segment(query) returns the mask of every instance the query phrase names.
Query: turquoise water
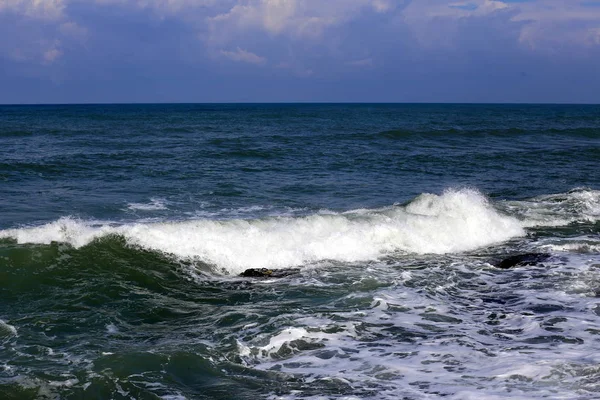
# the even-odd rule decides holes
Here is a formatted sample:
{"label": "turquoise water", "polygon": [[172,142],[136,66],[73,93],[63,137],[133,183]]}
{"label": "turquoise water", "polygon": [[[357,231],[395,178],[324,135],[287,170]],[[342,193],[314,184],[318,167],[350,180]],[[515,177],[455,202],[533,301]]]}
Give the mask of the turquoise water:
{"label": "turquoise water", "polygon": [[[371,398],[375,399],[598,398],[600,389],[600,122],[600,106],[506,105],[387,105],[383,104],[195,105],[0,106],[0,390],[1,398],[130,399],[240,399]],[[505,256],[526,252],[546,252],[552,256],[542,264],[501,271],[492,265]],[[299,268],[299,272],[280,279],[239,278],[246,268]]]}

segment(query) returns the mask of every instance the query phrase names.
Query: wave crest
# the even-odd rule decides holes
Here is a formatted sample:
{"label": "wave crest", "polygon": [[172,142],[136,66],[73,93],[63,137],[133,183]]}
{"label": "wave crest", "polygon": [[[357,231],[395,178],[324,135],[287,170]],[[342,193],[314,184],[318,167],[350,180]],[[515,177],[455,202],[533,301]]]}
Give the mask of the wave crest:
{"label": "wave crest", "polygon": [[516,215],[522,220],[525,227],[538,227],[542,226],[551,227],[565,226],[574,223],[594,223],[600,220],[600,191],[584,188],[578,188],[565,193],[538,196],[528,200],[522,201],[509,201],[504,203],[504,209],[512,215]]}
{"label": "wave crest", "polygon": [[96,224],[66,217],[39,227],[15,229],[0,231],[0,238],[14,238],[20,243],[39,243],[64,242],[76,247],[84,246],[95,239],[112,234],[123,236],[128,244],[173,255],[178,258],[195,259],[213,265],[230,273],[238,273],[247,268],[281,268],[304,265],[324,260],[332,260],[348,262],[376,259],[392,252],[429,253],[446,253],[466,251],[504,241],[525,234],[519,220],[499,213],[477,190],[447,190],[442,195],[422,194],[406,206],[396,206],[375,210],[359,210],[343,213],[319,214],[302,217],[274,217],[259,219],[209,220],[205,219],[174,222],[138,223],[116,226],[108,224]]}

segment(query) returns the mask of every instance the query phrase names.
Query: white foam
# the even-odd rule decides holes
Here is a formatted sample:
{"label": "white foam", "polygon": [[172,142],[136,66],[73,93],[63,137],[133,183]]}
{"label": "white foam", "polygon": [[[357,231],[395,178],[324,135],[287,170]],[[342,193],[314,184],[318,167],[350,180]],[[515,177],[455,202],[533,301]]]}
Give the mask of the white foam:
{"label": "white foam", "polygon": [[62,381],[49,381],[49,385],[51,386],[58,387],[71,387],[79,383],[79,380],[76,378],[71,378],[73,379],[69,379]]}
{"label": "white foam", "polygon": [[512,201],[504,202],[505,209],[511,214],[515,214],[523,220],[523,227],[533,227],[546,226],[550,227],[563,226],[573,223],[593,223],[600,220],[600,191],[580,188],[565,193],[539,196],[525,201]]}
{"label": "white foam", "polygon": [[216,266],[232,273],[238,273],[247,268],[269,267],[278,268],[304,265],[324,260],[334,260],[348,262],[376,259],[391,252],[401,251],[421,254],[430,253],[440,254],[467,251],[507,240],[525,233],[518,220],[500,213],[477,190],[448,190],[443,195],[423,194],[405,207],[396,207],[339,214],[319,214],[303,217],[272,217],[261,219],[210,220],[206,219],[175,222],[139,223],[118,226],[93,224],[70,218],[63,218],[43,226],[0,231],[0,238],[14,238],[20,243],[36,243],[65,242],[79,248],[100,237],[111,234],[122,235],[129,244],[170,254],[182,258],[193,258]]}
{"label": "white foam", "polygon": [[[421,287],[400,286],[384,288],[368,293],[350,293],[347,298],[362,296],[373,300],[356,306],[360,312],[336,307],[306,318],[296,314],[288,314],[281,320],[293,321],[293,328],[285,324],[263,337],[245,332],[239,333],[239,337],[251,338],[245,343],[240,340],[238,347],[242,360],[252,368],[303,377],[307,383],[331,380],[349,382],[353,389],[377,387],[377,399],[419,398],[492,399],[596,398],[576,395],[588,392],[595,386],[598,355],[589,349],[597,339],[597,334],[588,328],[597,329],[597,315],[588,311],[597,304],[594,298],[565,293],[553,284],[541,291],[531,290],[540,283],[535,279],[524,278],[508,288],[503,275],[478,275],[478,279],[486,278],[486,290],[479,289],[456,296],[433,296]],[[518,295],[520,301],[490,307],[473,304],[470,300],[475,300],[488,290],[500,294]],[[530,310],[531,304],[562,304],[566,309],[534,315]],[[434,268],[414,272],[426,287],[439,278]],[[579,338],[587,344],[554,341],[551,337]],[[502,315],[494,325],[489,324],[492,311]],[[313,398],[306,393],[300,392],[285,398]],[[429,318],[436,316],[461,317],[455,321]],[[418,339],[413,343],[404,333],[414,333]],[[550,321],[555,332],[548,330]]]}
{"label": "white foam", "polygon": [[580,235],[582,236],[568,237],[559,237],[543,238],[535,242],[536,247],[543,251],[576,253],[589,254],[596,254],[600,253],[600,236],[594,235]]}
{"label": "white foam", "polygon": [[565,243],[563,244],[555,244],[543,246],[542,248],[552,251],[558,252],[562,252],[585,253],[596,254],[600,253],[600,243]]}
{"label": "white foam", "polygon": [[270,338],[268,345],[251,348],[238,341],[237,344],[241,356],[249,356],[253,355],[259,358],[265,358],[267,359],[281,350],[285,346],[289,346],[293,341],[303,339],[313,341],[320,340],[328,336],[320,333],[311,335],[305,328],[286,328],[278,334]]}
{"label": "white foam", "polygon": [[251,206],[235,208],[224,208],[217,210],[205,210],[203,209],[190,212],[185,212],[185,214],[194,218],[225,219],[245,218],[270,217],[291,217],[305,215],[308,210],[307,208],[277,207],[271,205],[267,206]]}
{"label": "white foam", "polygon": [[167,210],[166,200],[157,198],[151,198],[149,203],[128,203],[128,210],[151,211]]}
{"label": "white foam", "polygon": [[17,329],[12,325],[11,325],[0,319],[0,338],[4,338],[8,337],[17,336]]}
{"label": "white foam", "polygon": [[67,217],[63,217],[56,221],[41,226],[4,230],[0,231],[0,238],[11,238],[16,239],[19,244],[27,243],[48,244],[54,242],[68,243],[77,248],[84,246],[88,244],[95,239],[115,232],[114,228],[107,224],[100,225]]}

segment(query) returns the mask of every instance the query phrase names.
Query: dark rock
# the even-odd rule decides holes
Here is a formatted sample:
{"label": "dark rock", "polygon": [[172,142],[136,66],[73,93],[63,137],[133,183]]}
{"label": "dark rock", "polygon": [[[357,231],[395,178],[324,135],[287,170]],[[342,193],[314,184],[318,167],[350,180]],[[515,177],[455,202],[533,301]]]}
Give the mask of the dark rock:
{"label": "dark rock", "polygon": [[262,268],[251,268],[246,270],[239,275],[242,277],[267,278],[271,277],[275,278],[279,278],[299,273],[299,269],[279,269],[281,270]]}
{"label": "dark rock", "polygon": [[526,253],[510,256],[495,264],[496,267],[502,269],[509,269],[514,267],[527,266],[534,266],[539,264],[545,261],[551,257],[551,255],[547,253]]}
{"label": "dark rock", "polygon": [[245,277],[267,277],[272,275],[273,271],[273,270],[265,268],[258,269],[252,268],[246,270],[240,274],[240,276]]}

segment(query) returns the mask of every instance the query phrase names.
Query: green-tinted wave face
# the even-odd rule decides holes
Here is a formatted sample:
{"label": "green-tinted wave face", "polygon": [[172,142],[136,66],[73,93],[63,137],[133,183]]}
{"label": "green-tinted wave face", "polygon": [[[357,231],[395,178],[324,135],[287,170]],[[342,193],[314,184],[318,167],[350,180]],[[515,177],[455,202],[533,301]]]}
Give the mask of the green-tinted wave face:
{"label": "green-tinted wave face", "polygon": [[[122,398],[126,391],[137,398],[150,398],[179,391],[199,394],[224,393],[222,375],[219,365],[225,362],[224,356],[204,343],[214,334],[217,341],[227,339],[214,325],[216,317],[222,330],[232,327],[249,312],[243,306],[231,314],[234,303],[246,301],[249,294],[235,290],[244,283],[212,282],[208,280],[201,282],[195,266],[174,263],[162,255],[128,247],[121,238],[114,236],[92,242],[79,250],[63,244],[39,245],[18,245],[5,241],[0,249],[0,292],[3,298],[0,314],[13,324],[0,326],[1,358],[10,363],[11,368],[2,371],[0,389],[6,398],[37,398],[44,394],[72,398]],[[171,384],[161,390],[165,382]]]}
{"label": "green-tinted wave face", "polygon": [[[0,389],[6,398],[38,398],[42,396],[69,398],[151,398],[178,395],[194,398],[252,398],[266,391],[287,391],[300,386],[302,381],[281,376],[275,372],[256,371],[239,354],[237,333],[246,330],[246,339],[254,338],[247,326],[263,326],[265,332],[275,332],[280,323],[272,321],[280,313],[292,312],[299,307],[314,307],[327,302],[331,294],[340,293],[336,288],[303,288],[290,280],[284,282],[288,293],[279,292],[270,285],[237,278],[226,278],[210,275],[208,267],[196,263],[174,262],[169,257],[129,246],[121,237],[111,236],[93,242],[79,249],[64,244],[36,245],[19,245],[7,240],[2,242],[0,267],[2,303],[0,314],[14,325],[0,323],[1,357],[12,365],[0,375]],[[314,393],[338,391],[338,385],[325,383],[314,389]],[[305,289],[310,298],[303,298]],[[241,392],[232,391],[232,384]]]}

